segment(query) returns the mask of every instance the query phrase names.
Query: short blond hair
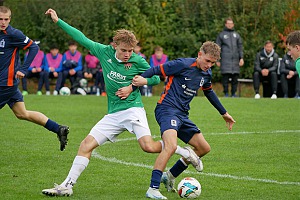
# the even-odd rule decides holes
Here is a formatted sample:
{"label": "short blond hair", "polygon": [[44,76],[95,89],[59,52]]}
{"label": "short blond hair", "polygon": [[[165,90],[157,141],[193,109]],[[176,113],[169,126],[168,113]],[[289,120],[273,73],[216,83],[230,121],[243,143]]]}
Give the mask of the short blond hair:
{"label": "short blond hair", "polygon": [[10,13],[9,17],[11,17],[11,11],[8,7],[4,6],[0,6],[0,12],[3,13]]}
{"label": "short blond hair", "polygon": [[200,51],[204,53],[205,54],[207,54],[218,60],[220,59],[220,56],[221,50],[220,46],[216,44],[217,43],[210,41],[206,41],[208,42],[204,42],[200,48]]}
{"label": "short blond hair", "polygon": [[124,43],[132,47],[135,47],[137,45],[138,41],[135,36],[133,32],[125,29],[121,29],[116,31],[115,32],[115,36],[113,38],[113,42],[118,45],[123,42]]}

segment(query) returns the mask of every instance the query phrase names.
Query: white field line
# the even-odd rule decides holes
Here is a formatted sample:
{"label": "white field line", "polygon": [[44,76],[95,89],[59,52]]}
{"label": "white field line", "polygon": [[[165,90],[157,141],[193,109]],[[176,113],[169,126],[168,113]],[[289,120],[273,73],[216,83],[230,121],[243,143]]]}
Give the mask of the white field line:
{"label": "white field line", "polygon": [[[291,182],[287,181],[281,182],[276,180],[264,179],[254,178],[246,176],[237,176],[226,174],[209,173],[203,172],[200,173],[186,170],[184,173],[211,176],[222,178],[228,178],[238,180],[253,181],[283,185],[300,185],[300,182]],[[138,163],[128,162],[123,161],[113,157],[108,158],[100,155],[100,154],[95,151],[93,151],[92,156],[101,160],[125,165],[130,166],[141,167],[149,169],[153,169],[153,166]],[[205,135],[214,135],[235,134],[243,134],[272,133],[289,133],[300,132],[300,130],[273,130],[275,131],[263,132],[240,132],[220,133],[209,133]],[[134,137],[129,137],[131,138],[126,138],[117,140],[116,142],[121,142],[125,141],[136,140],[136,138]],[[156,138],[161,136],[153,136],[153,138]]]}
{"label": "white field line", "polygon": [[[260,182],[277,184],[282,185],[300,185],[300,182],[290,182],[286,181],[282,182],[276,180],[264,179],[254,178],[246,176],[241,176],[243,177],[226,174],[208,173],[204,172],[198,173],[200,172],[194,172],[187,170],[185,170],[184,173],[201,175],[212,176],[222,178],[228,178],[237,180],[254,181]],[[146,168],[149,169],[153,169],[153,166],[137,163],[123,161],[116,159],[118,158],[110,157],[110,158],[102,156],[95,151],[93,151],[92,156],[101,160],[119,164],[130,166]]]}

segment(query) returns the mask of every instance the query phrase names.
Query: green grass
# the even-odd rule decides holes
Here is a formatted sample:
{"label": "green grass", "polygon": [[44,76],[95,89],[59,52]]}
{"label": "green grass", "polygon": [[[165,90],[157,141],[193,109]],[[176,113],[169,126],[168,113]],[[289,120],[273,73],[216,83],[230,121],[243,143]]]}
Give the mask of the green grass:
{"label": "green grass", "polygon": [[[196,97],[191,104],[190,118],[197,124],[210,144],[213,151],[203,158],[204,166],[204,173],[198,173],[191,167],[177,179],[177,184],[183,177],[190,176],[195,177],[202,185],[202,193],[199,199],[285,199],[300,199],[300,101],[295,99],[263,99],[257,100],[250,98],[221,98],[222,103],[237,121],[232,132],[228,131],[222,118],[204,97]],[[42,112],[52,119],[62,124],[66,124],[70,126],[69,144],[64,152],[59,151],[59,143],[55,135],[40,126],[24,121],[17,120],[7,105],[0,112],[0,189],[1,199],[50,199],[40,193],[42,189],[53,187],[54,182],[61,183],[67,175],[80,144],[94,124],[106,114],[106,98],[93,96],[42,96],[30,95],[25,97],[26,106],[28,110],[37,110]],[[145,199],[145,193],[149,185],[152,168],[157,155],[144,153],[139,147],[133,135],[125,131],[114,144],[108,143],[97,149],[87,168],[80,177],[74,188],[74,195],[68,199],[95,199],[106,200]],[[159,128],[154,117],[154,110],[158,97],[143,98],[151,130],[155,140],[159,140]],[[176,193],[168,193],[162,185],[161,192],[170,199],[179,199]],[[174,155],[168,164],[168,169],[175,163],[179,156]],[[179,145],[185,145],[179,141]]]}

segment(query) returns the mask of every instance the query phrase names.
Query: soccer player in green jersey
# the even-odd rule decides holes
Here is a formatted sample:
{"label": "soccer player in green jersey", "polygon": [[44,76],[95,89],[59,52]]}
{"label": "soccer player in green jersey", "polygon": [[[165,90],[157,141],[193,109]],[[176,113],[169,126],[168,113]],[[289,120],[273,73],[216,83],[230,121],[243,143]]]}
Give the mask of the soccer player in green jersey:
{"label": "soccer player in green jersey", "polygon": [[[149,64],[140,56],[132,52],[138,41],[134,34],[130,31],[123,29],[116,31],[112,45],[105,45],[88,39],[83,33],[69,25],[65,22],[58,18],[56,12],[52,9],[48,9],[45,14],[50,15],[53,21],[76,41],[87,49],[100,60],[102,66],[108,101],[108,114],[103,117],[91,130],[87,137],[82,141],[72,166],[67,177],[63,183],[52,188],[43,190],[42,193],[51,196],[69,196],[73,194],[72,188],[81,174],[87,166],[93,150],[107,141],[114,142],[117,136],[126,130],[136,135],[137,140],[143,151],[151,153],[160,153],[164,145],[162,141],[155,141],[152,139],[140,93],[138,89],[133,90],[132,81],[135,75],[138,75],[150,68]],[[194,151],[189,147],[182,148],[178,146],[175,153],[180,154],[197,169],[196,166],[202,164],[201,161]],[[158,84],[160,80],[157,75],[147,79],[147,85],[153,85]]]}
{"label": "soccer player in green jersey", "polygon": [[291,56],[296,62],[295,66],[299,76],[300,78],[300,30],[296,30],[298,31],[291,32],[287,37],[286,43],[287,45],[288,51]]}

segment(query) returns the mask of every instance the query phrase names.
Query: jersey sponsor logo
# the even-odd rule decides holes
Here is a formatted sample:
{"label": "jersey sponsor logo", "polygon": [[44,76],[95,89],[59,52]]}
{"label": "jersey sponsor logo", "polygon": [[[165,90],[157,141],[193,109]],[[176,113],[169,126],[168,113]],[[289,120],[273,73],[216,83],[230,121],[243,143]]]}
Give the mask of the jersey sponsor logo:
{"label": "jersey sponsor logo", "polygon": [[29,39],[27,36],[24,41],[24,43],[28,43]]}
{"label": "jersey sponsor logo", "polygon": [[124,84],[125,83],[129,83],[132,81],[126,81],[126,76],[123,76],[123,75],[119,73],[114,71],[109,71],[111,72],[107,74],[107,78],[108,78],[113,81],[115,82]]}
{"label": "jersey sponsor logo", "polygon": [[171,120],[171,126],[177,126],[177,121],[175,120]]}
{"label": "jersey sponsor logo", "polygon": [[184,84],[182,86],[183,90],[184,89],[183,93],[190,96],[194,96],[195,95],[197,91],[195,90],[193,90],[189,88]]}
{"label": "jersey sponsor logo", "polygon": [[185,78],[186,81],[192,80],[190,78],[186,77]]}
{"label": "jersey sponsor logo", "polygon": [[108,59],[107,62],[112,63],[112,60],[110,59]]}
{"label": "jersey sponsor logo", "polygon": [[224,39],[228,39],[230,37],[228,35],[224,35]]}
{"label": "jersey sponsor logo", "polygon": [[0,47],[3,48],[5,47],[5,40],[3,38],[0,42]]}

